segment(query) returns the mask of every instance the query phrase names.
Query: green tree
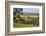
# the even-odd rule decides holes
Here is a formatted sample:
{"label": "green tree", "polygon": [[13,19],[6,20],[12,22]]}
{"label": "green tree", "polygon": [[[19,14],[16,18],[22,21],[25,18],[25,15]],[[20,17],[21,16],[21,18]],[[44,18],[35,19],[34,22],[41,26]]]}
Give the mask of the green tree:
{"label": "green tree", "polygon": [[16,17],[14,16],[20,17],[20,14],[23,14],[23,11],[22,13],[23,9],[21,8],[15,8],[13,9],[14,21]]}

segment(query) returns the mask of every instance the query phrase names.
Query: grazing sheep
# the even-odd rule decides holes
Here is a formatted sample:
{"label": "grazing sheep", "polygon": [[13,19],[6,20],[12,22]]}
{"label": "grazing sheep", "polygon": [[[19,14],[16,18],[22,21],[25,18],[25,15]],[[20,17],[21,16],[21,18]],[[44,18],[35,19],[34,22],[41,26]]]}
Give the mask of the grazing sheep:
{"label": "grazing sheep", "polygon": [[[35,24],[36,23],[36,19],[39,17],[34,16],[32,19],[32,16],[25,16],[21,15],[21,16],[16,18],[15,20],[18,22],[20,22],[26,24]],[[35,19],[35,17],[36,17],[36,18]],[[35,21],[34,22],[34,20],[35,20]]]}
{"label": "grazing sheep", "polygon": [[27,24],[31,24],[31,18],[26,16],[24,20],[24,23]]}

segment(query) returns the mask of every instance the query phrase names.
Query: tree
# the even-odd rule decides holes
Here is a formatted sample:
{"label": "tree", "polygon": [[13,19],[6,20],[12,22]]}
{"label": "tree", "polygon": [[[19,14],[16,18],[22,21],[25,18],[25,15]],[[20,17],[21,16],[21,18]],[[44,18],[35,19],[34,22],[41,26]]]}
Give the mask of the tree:
{"label": "tree", "polygon": [[16,17],[14,16],[20,17],[20,14],[23,14],[23,11],[22,13],[23,9],[21,8],[15,8],[13,9],[14,21]]}

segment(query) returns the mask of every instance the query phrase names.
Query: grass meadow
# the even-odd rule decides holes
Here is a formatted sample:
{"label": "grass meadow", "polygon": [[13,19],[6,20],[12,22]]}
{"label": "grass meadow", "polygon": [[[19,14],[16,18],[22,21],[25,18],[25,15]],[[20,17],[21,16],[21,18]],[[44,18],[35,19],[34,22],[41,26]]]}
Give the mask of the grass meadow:
{"label": "grass meadow", "polygon": [[18,28],[27,27],[38,27],[39,25],[39,13],[34,13],[36,14],[32,13],[26,13],[22,15],[18,18],[18,16],[14,21],[13,23],[15,24],[13,24],[14,28]]}

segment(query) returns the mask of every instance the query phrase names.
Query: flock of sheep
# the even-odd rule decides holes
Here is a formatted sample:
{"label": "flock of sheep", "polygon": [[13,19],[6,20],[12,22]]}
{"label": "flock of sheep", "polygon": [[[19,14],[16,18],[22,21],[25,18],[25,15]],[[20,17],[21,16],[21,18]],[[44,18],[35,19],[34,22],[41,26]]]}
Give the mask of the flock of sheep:
{"label": "flock of sheep", "polygon": [[36,23],[38,19],[38,16],[22,16],[18,17],[14,16],[16,17],[15,22],[17,23],[18,22],[26,24],[33,24],[35,22]]}

